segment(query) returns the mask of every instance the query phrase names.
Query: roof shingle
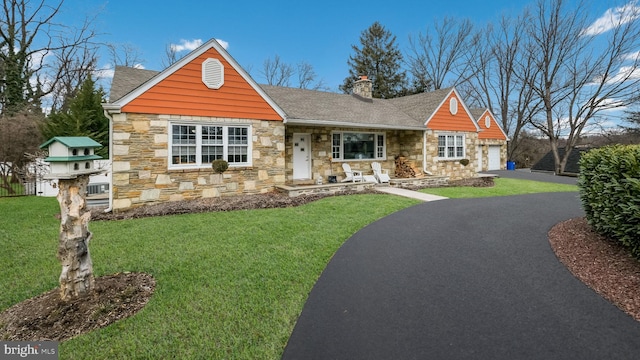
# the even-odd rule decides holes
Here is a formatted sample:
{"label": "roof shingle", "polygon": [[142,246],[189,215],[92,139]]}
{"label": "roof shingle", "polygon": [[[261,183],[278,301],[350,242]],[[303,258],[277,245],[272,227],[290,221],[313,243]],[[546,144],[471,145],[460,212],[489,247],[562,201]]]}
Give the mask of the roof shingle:
{"label": "roof shingle", "polygon": [[[431,92],[390,99],[364,99],[351,95],[303,89],[264,85],[260,85],[264,92],[287,114],[287,123],[298,124],[307,124],[385,128],[424,129],[425,122],[430,115],[434,113],[445,97],[451,92],[452,88],[441,89]],[[115,70],[110,93],[110,103],[120,99],[160,73],[156,71],[117,66]]]}

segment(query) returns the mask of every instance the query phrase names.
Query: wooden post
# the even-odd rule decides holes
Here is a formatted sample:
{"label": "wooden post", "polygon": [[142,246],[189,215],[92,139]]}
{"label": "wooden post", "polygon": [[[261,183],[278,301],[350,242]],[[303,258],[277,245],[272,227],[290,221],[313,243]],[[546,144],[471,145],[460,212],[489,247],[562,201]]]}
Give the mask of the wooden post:
{"label": "wooden post", "polygon": [[86,207],[86,191],[90,176],[86,175],[79,175],[73,179],[59,179],[58,184],[59,190],[57,198],[60,206],[61,214],[61,220],[58,253],[58,258],[62,266],[62,271],[59,279],[61,300],[67,300],[89,294],[94,288],[95,283],[91,259],[88,245],[93,234],[87,229],[91,214]]}

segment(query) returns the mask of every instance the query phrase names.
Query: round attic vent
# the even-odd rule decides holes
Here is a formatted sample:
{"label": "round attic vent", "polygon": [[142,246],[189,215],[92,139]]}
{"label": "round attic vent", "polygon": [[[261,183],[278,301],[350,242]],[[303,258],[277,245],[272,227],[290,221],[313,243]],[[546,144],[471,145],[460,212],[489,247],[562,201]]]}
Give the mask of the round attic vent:
{"label": "round attic vent", "polygon": [[207,58],[202,64],[202,80],[205,85],[211,89],[219,89],[224,83],[224,68],[221,62],[217,59],[211,58]]}
{"label": "round attic vent", "polygon": [[491,124],[491,121],[489,116],[486,116],[485,119],[485,126],[486,128],[490,128]]}

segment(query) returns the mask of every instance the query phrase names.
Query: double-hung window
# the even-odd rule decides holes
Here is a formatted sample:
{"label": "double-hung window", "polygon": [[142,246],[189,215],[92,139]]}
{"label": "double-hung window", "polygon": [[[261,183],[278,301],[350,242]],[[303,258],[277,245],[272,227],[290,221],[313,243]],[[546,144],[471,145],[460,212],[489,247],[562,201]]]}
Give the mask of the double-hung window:
{"label": "double-hung window", "polygon": [[332,158],[338,160],[357,160],[361,159],[368,160],[386,160],[386,154],[385,137],[384,133],[352,132],[334,132],[332,135]]}
{"label": "double-hung window", "polygon": [[251,142],[250,143],[251,126],[244,126],[181,124],[173,123],[170,127],[170,168],[187,168],[208,167],[215,159],[224,159],[232,166],[250,166]]}
{"label": "double-hung window", "polygon": [[464,135],[454,134],[443,134],[438,136],[438,157],[442,159],[459,159],[465,157],[465,151],[464,144],[465,142]]}

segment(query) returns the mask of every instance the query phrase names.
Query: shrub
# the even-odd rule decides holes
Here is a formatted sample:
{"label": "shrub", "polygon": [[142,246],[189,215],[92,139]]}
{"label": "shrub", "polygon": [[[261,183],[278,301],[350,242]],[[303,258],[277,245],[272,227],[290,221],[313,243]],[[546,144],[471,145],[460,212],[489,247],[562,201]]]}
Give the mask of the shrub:
{"label": "shrub", "polygon": [[640,258],[640,145],[615,145],[592,150],[582,154],[580,162],[580,174],[578,180],[581,201],[589,223],[597,232],[620,242],[629,248],[636,257]]}
{"label": "shrub", "polygon": [[226,171],[229,167],[228,162],[222,159],[217,159],[212,162],[212,168],[215,173],[220,174]]}
{"label": "shrub", "polygon": [[458,162],[464,166],[466,166],[470,163],[469,159],[462,159]]}

